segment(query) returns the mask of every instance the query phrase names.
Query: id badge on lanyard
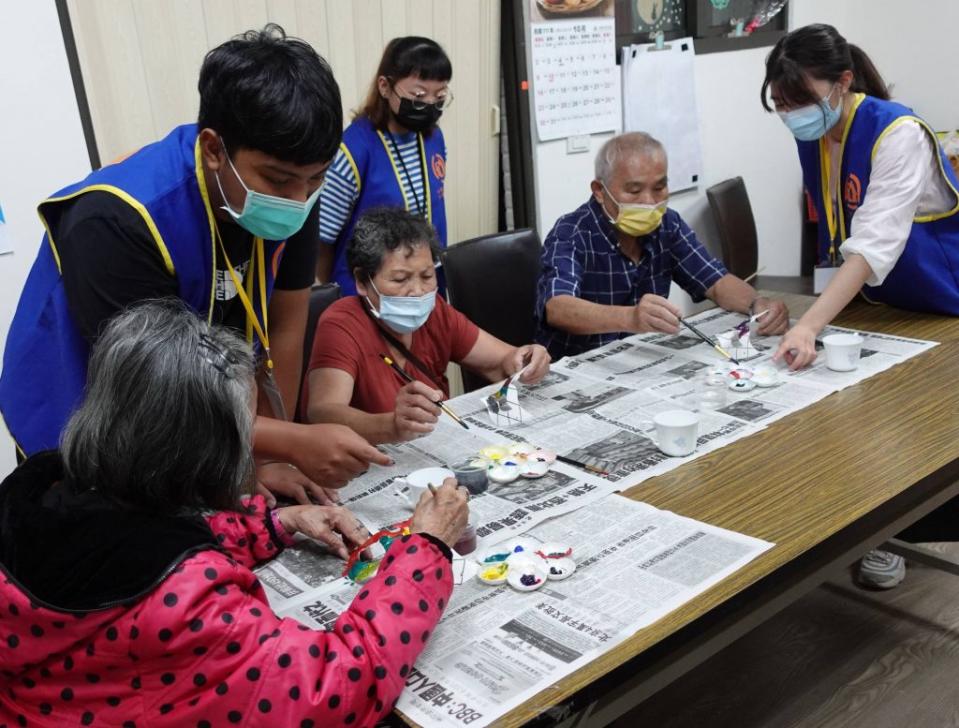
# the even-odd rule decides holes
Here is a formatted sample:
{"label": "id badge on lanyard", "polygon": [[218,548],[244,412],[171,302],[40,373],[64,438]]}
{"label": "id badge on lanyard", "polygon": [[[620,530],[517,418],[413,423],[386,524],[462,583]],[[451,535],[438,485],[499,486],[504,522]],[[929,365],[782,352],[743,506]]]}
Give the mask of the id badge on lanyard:
{"label": "id badge on lanyard", "polygon": [[284,421],[289,421],[283,400],[275,377],[273,368],[267,367],[263,380],[260,384],[264,391],[273,412],[274,418]]}
{"label": "id badge on lanyard", "polygon": [[[251,263],[256,269],[259,285],[262,320],[262,326],[258,319],[250,299],[234,269],[222,239],[217,235],[225,262],[233,280],[238,295],[246,311],[248,326],[256,331],[266,356],[265,374],[260,384],[263,389],[275,418],[284,421],[288,421],[286,409],[275,376],[268,334],[268,315],[265,278],[264,241],[260,238],[254,238],[255,263],[251,254]],[[252,273],[250,280],[252,286]]]}
{"label": "id badge on lanyard", "polygon": [[[825,137],[820,142],[821,172],[825,179],[823,198],[827,227],[830,237],[828,255],[828,260],[819,264],[814,270],[814,294],[818,295],[822,293],[834,277],[842,262],[836,248],[836,239],[840,234],[841,227],[845,224],[841,217],[841,200],[838,189],[834,187],[831,180],[833,176],[831,158]],[[838,169],[835,175],[838,181],[839,176]]]}

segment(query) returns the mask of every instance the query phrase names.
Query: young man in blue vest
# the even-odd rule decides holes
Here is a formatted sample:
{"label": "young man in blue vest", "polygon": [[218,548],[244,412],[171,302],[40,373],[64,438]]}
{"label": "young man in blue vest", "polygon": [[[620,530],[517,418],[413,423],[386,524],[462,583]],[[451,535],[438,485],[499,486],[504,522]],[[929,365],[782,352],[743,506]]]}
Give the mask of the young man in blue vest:
{"label": "young man in blue vest", "polygon": [[38,207],[46,232],[10,329],[0,379],[0,410],[22,456],[57,447],[62,428],[83,394],[89,348],[107,320],[124,307],[145,299],[176,297],[210,321],[243,330],[264,356],[255,447],[260,461],[256,480],[273,491],[305,501],[308,493],[324,502],[333,497],[322,488],[340,486],[373,463],[387,464],[389,459],[347,428],[328,425],[299,425],[282,421],[295,405],[318,235],[318,195],[326,170],[341,141],[342,109],[338,87],[327,64],[310,46],[271,24],[262,31],[250,31],[208,52],[199,77],[200,106],[198,123],[176,127],[168,136],[54,194]]}

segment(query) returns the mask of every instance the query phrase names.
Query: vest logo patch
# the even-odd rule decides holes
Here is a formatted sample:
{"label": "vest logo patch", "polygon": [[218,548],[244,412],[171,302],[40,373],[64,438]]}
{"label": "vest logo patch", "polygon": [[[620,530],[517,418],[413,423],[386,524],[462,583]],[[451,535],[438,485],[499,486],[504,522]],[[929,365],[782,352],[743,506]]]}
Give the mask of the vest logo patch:
{"label": "vest logo patch", "polygon": [[445,161],[440,153],[437,152],[432,155],[431,162],[431,167],[434,177],[439,180],[443,180],[445,177]]}
{"label": "vest logo patch", "polygon": [[857,175],[850,173],[847,177],[844,185],[843,196],[846,206],[851,210],[856,210],[861,203],[861,182]]}

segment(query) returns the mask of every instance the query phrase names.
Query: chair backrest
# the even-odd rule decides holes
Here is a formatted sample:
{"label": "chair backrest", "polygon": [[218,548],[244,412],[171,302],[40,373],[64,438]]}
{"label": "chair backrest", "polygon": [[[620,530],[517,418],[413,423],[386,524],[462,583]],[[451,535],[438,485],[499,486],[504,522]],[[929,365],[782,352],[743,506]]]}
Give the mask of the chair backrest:
{"label": "chair backrest", "polygon": [[744,182],[740,176],[719,183],[707,189],[706,193],[718,230],[722,252],[723,261],[730,273],[742,278],[752,275],[758,268],[758,242],[755,222]]}
{"label": "chair backrest", "polygon": [[300,386],[298,390],[296,413],[294,419],[300,422],[300,402],[303,384],[305,379],[311,355],[314,337],[318,321],[324,310],[330,305],[340,298],[341,292],[339,284],[334,282],[315,284],[311,287],[308,317],[304,337],[304,344]]}
{"label": "chair backrest", "polygon": [[[534,316],[537,284],[541,266],[541,243],[535,230],[522,229],[476,238],[450,246],[443,254],[443,266],[450,303],[485,331],[510,344],[517,346],[532,343],[536,325]],[[465,390],[471,391],[488,383],[464,369],[463,376]]]}

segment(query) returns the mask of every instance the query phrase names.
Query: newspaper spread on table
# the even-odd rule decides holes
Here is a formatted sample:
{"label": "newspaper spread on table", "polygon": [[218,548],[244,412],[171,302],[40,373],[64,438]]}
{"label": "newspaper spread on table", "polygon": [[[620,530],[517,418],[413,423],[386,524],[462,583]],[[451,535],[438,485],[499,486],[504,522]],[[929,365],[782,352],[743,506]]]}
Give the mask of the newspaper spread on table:
{"label": "newspaper spread on table", "polygon": [[[602,476],[558,462],[542,478],[490,485],[488,491],[470,499],[471,520],[476,526],[479,550],[531,530],[532,535],[558,528],[559,541],[576,541],[577,561],[594,559],[594,550],[630,537],[630,527],[612,518],[600,538],[598,526],[582,527],[591,517],[602,523],[609,508],[631,523],[658,523],[656,544],[664,533],[703,531],[743,555],[721,565],[700,558],[696,549],[681,548],[661,567],[696,576],[679,580],[683,588],[653,580],[641,569],[634,584],[616,575],[617,595],[603,595],[604,568],[623,569],[624,553],[644,554],[654,541],[639,537],[573,575],[566,587],[550,586],[528,595],[512,593],[507,585],[494,590],[470,578],[470,561],[458,560],[453,569],[460,583],[442,624],[461,623],[456,629],[440,629],[411,680],[399,707],[420,723],[465,725],[469,716],[481,726],[578,665],[595,657],[615,642],[697,594],[768,547],[750,539],[608,496],[758,431],[778,419],[932,348],[936,343],[865,331],[860,366],[852,372],[829,371],[821,355],[812,367],[794,374],[780,368],[777,385],[745,392],[727,392],[726,403],[714,410],[700,406],[702,372],[725,362],[709,345],[685,332],[678,335],[648,334],[633,336],[555,364],[541,384],[519,388],[524,420],[508,428],[495,425],[484,401],[496,385],[450,400],[448,406],[470,425],[468,432],[443,415],[434,433],[415,441],[381,447],[395,460],[393,466],[372,468],[339,492],[344,503],[372,532],[409,517],[413,510],[399,492],[398,480],[416,469],[454,464],[474,457],[488,444],[525,443],[551,450],[609,473]],[[348,604],[355,590],[341,577],[343,562],[328,555],[323,547],[305,539],[257,571],[276,611],[328,627]],[[655,446],[652,418],[659,412],[678,408],[698,411],[701,418],[696,452],[686,457],[668,457]],[[420,696],[436,692],[425,675],[466,675],[461,648],[468,640],[472,659],[488,661],[454,690],[463,707],[452,714]],[[497,622],[507,614],[519,625],[546,625],[549,637],[571,650],[568,662],[524,640],[520,626],[503,631]],[[742,323],[743,315],[711,309],[688,319],[711,337]],[[560,623],[550,625],[550,609],[560,609],[555,602],[563,602],[564,615],[599,629],[606,639],[580,635],[571,642]],[[745,366],[769,363],[780,337],[752,337],[756,353]],[[465,607],[477,600],[497,602],[473,617]],[[526,650],[539,669],[511,662]],[[612,606],[629,592],[628,618]],[[828,326],[820,336],[851,330]],[[548,520],[577,510],[575,517]],[[497,688],[479,689],[484,680]],[[587,579],[590,589],[575,589]],[[610,599],[605,607],[594,599]]]}
{"label": "newspaper spread on table", "polygon": [[[443,618],[409,676],[397,708],[410,719],[423,726],[484,726],[725,578],[771,547],[770,543],[702,523],[616,495],[592,503],[576,512],[544,522],[529,531],[528,536],[542,543],[561,542],[571,546],[578,569],[564,581],[551,581],[537,591],[521,593],[506,585],[490,586],[468,577],[457,584]],[[284,603],[276,612],[313,628],[329,628],[360,589],[343,578]]]}

